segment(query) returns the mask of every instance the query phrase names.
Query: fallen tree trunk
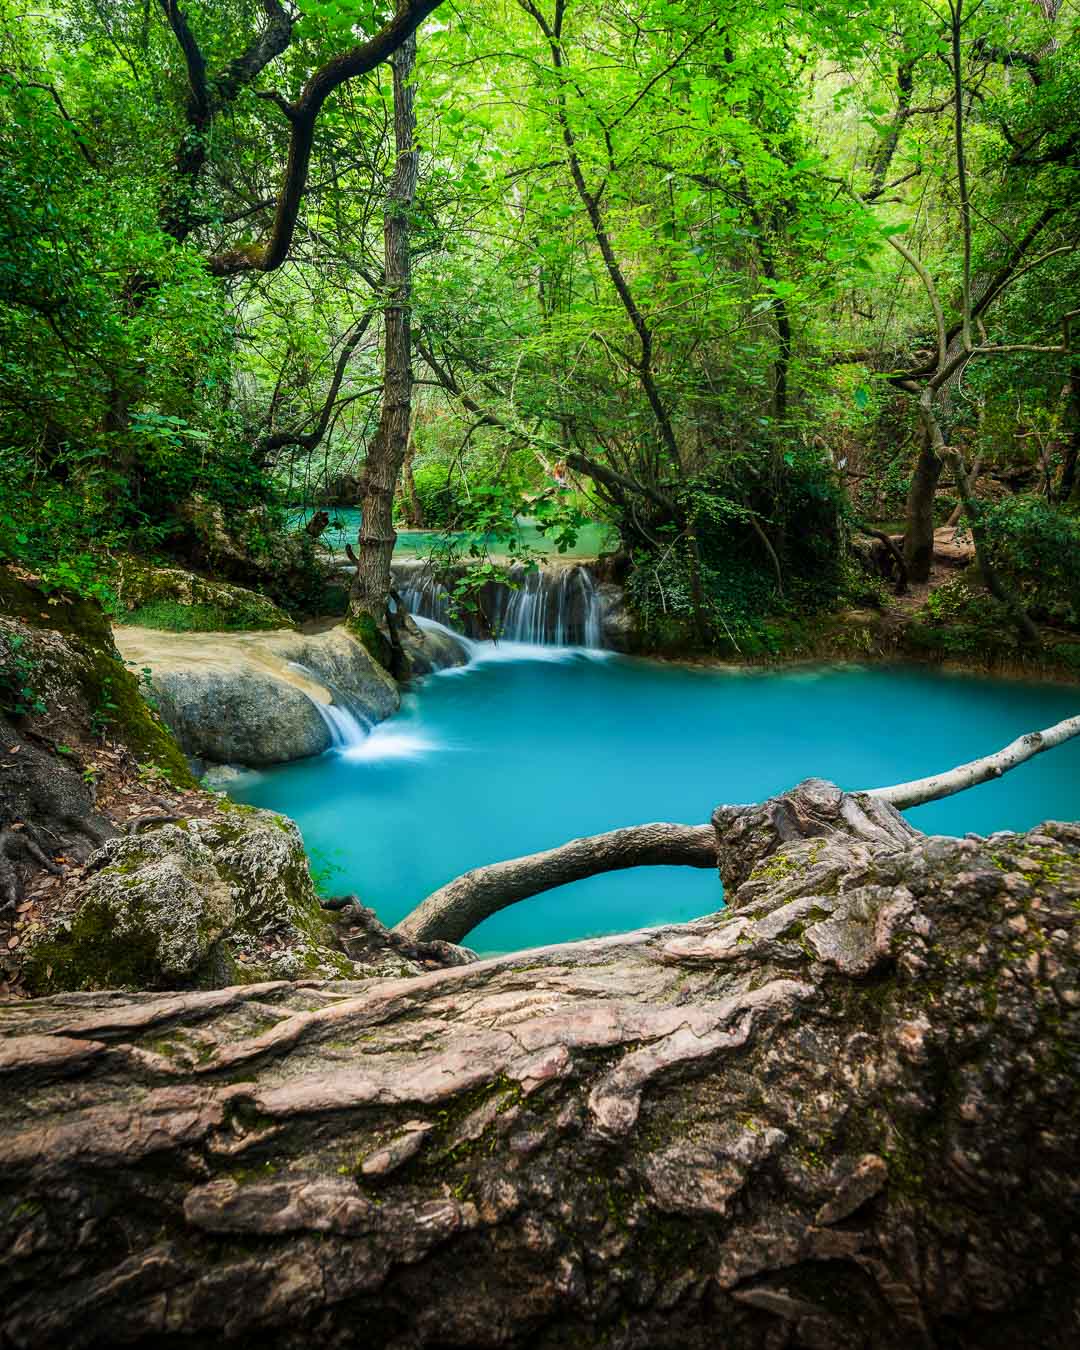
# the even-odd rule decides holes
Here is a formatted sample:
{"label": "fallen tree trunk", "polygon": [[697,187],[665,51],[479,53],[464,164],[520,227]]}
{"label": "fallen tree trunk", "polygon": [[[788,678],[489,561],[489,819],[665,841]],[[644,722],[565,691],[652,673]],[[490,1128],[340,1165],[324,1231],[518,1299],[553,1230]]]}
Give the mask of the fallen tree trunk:
{"label": "fallen tree trunk", "polygon": [[766,1348],[1073,1347],[1079,1327],[1080,1104],[1080,827],[1058,825],[987,843],[921,837],[888,806],[813,781],[765,805],[717,812],[730,841],[728,911],[694,923],[513,955],[412,979],[358,983],[279,983],[174,995],[78,994],[0,1007],[0,1315],[4,1350],[257,1346],[262,1350],[451,1347],[762,1350]]}
{"label": "fallen tree trunk", "polygon": [[[459,943],[484,919],[515,902],[583,878],[613,870],[646,865],[674,864],[701,867],[719,866],[723,875],[725,853],[731,845],[726,831],[733,825],[741,828],[748,809],[723,808],[710,827],[658,822],[576,839],[563,846],[470,870],[431,894],[395,926],[395,931],[414,941],[440,941]],[[861,795],[904,809],[947,796],[998,777],[1029,759],[1080,734],[1079,715],[1039,732],[1030,732],[994,754],[942,773],[907,783],[871,789]]]}
{"label": "fallen tree trunk", "polygon": [[[479,868],[463,874],[428,897],[394,929],[415,940],[428,940],[420,935],[438,931],[441,940],[457,942],[490,915],[515,902],[589,876],[638,866],[679,864],[702,868],[717,867],[716,833],[711,825],[693,826],[665,823],[650,823],[577,839],[552,849]],[[450,932],[460,933],[460,937],[446,937]]]}

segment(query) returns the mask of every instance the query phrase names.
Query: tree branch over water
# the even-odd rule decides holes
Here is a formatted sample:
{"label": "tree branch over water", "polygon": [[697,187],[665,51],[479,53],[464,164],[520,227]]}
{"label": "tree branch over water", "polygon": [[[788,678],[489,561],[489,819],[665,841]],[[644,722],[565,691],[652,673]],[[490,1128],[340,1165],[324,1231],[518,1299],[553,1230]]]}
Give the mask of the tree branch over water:
{"label": "tree branch over water", "polygon": [[[594,875],[640,866],[677,865],[707,868],[722,865],[725,851],[745,832],[746,820],[760,807],[718,807],[709,826],[654,822],[576,839],[555,848],[470,870],[431,894],[395,927],[414,941],[460,942],[483,920],[518,901]],[[1043,730],[1027,733],[997,752],[938,774],[904,783],[870,789],[855,795],[901,810],[934,801],[994,779],[1043,752],[1080,735],[1079,714]]]}

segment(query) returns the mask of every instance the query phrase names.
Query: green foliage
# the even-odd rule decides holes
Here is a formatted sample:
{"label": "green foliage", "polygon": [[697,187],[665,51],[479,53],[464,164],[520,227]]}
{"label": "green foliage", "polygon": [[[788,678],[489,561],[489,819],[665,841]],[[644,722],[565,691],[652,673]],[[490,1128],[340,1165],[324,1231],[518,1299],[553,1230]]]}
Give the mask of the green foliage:
{"label": "green foliage", "polygon": [[686,641],[695,621],[695,592],[699,593],[709,642],[717,648],[752,655],[776,650],[776,636],[768,619],[785,614],[812,613],[836,603],[847,585],[845,499],[830,469],[816,452],[791,451],[756,462],[740,455],[718,463],[711,476],[690,481],[685,490],[691,533],[668,525],[663,543],[635,551],[627,592],[653,642]]}
{"label": "green foliage", "polygon": [[464,524],[469,513],[469,503],[463,492],[460,478],[455,477],[450,466],[436,461],[424,465],[413,471],[417,498],[422,511],[425,527],[432,529],[456,528]]}
{"label": "green foliage", "polygon": [[[531,565],[511,522],[524,509],[565,549],[585,516],[614,521],[635,564],[632,595],[650,626],[726,646],[771,642],[764,615],[816,611],[846,593],[845,513],[828,463],[851,471],[858,516],[899,519],[912,472],[914,410],[888,377],[919,364],[935,344],[923,283],[887,243],[905,239],[934,276],[953,325],[961,276],[944,10],[873,0],[859,7],[731,0],[721,15],[705,0],[579,0],[563,9],[559,62],[529,6],[461,0],[421,28],[416,69],[420,178],[410,224],[415,256],[411,306],[417,349],[413,439],[417,499],[428,527],[461,535],[441,551],[462,605],[510,558]],[[72,0],[31,13],[0,1],[0,557],[36,574],[44,587],[113,604],[114,555],[169,556],[262,587],[292,611],[318,610],[325,581],[314,552],[286,548],[280,506],[311,500],[328,478],[360,470],[380,413],[383,203],[394,160],[387,67],[341,86],[323,105],[289,267],[224,279],[208,259],[229,247],[240,257],[269,235],[288,135],[268,91],[292,90],[391,14],[386,0],[303,0],[287,46],[249,85],[228,86],[265,25],[262,6],[219,0],[184,11],[208,73],[209,108],[198,110],[186,60],[159,8],[139,0]],[[942,412],[950,442],[996,466],[1024,462],[1045,487],[1060,473],[1080,412],[1071,402],[1061,319],[1080,306],[1077,17],[1067,8],[1013,7],[965,4],[961,79],[975,222],[971,265],[981,288],[1037,220],[1025,270],[980,319],[988,343],[1006,348],[950,383]],[[995,543],[1047,614],[1073,623],[1076,592],[1062,569],[1035,585],[1043,554],[1028,522],[993,523]],[[206,548],[186,509],[196,498],[219,511],[236,549]],[[369,326],[332,387],[347,335]],[[204,625],[214,616],[167,612],[157,622]],[[1063,539],[1045,520],[1038,538]]]}
{"label": "green foliage", "polygon": [[0,710],[18,718],[46,712],[46,704],[35,688],[36,662],[27,650],[26,638],[18,634],[1,634],[0,639]]}
{"label": "green foliage", "polygon": [[1050,505],[1044,499],[1033,496],[1018,496],[1005,499],[983,513],[982,524],[992,562],[1021,587],[1025,602],[1036,617],[1044,621],[1074,628],[1080,626],[1080,520],[1063,510]]}
{"label": "green foliage", "polygon": [[261,619],[261,615],[253,614],[249,616],[207,604],[186,605],[176,601],[160,600],[142,606],[124,615],[121,623],[174,632],[244,631],[261,625],[248,620]]}
{"label": "green foliage", "polygon": [[311,846],[305,850],[312,884],[317,894],[322,897],[329,898],[334,894],[334,878],[344,873],[344,868],[336,859],[337,850],[334,855],[316,846]]}

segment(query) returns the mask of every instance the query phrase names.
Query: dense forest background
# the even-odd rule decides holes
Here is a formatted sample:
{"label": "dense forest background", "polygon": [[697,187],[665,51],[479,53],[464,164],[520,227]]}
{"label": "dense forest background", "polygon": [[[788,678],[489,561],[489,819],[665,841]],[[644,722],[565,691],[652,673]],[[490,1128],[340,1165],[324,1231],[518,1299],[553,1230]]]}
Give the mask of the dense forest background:
{"label": "dense forest background", "polygon": [[[529,558],[513,527],[523,513],[565,543],[586,519],[608,520],[620,539],[618,569],[643,626],[656,642],[769,651],[780,641],[775,619],[880,599],[886,592],[850,546],[861,530],[903,537],[891,582],[917,586],[929,577],[935,526],[959,522],[979,549],[981,621],[1033,645],[1044,623],[1069,632],[1080,623],[1079,437],[1080,41],[1075,7],[1052,0],[875,0],[795,6],[775,0],[425,0],[391,6],[364,0],[72,0],[32,7],[0,0],[0,560],[110,606],[122,557],[185,561],[259,586],[297,615],[319,611],[324,589],[311,538],[291,531],[294,507],[362,505],[387,558],[386,523],[447,531],[440,556],[489,577],[504,556]],[[378,586],[352,603],[379,613]],[[938,605],[976,604],[969,588]]]}

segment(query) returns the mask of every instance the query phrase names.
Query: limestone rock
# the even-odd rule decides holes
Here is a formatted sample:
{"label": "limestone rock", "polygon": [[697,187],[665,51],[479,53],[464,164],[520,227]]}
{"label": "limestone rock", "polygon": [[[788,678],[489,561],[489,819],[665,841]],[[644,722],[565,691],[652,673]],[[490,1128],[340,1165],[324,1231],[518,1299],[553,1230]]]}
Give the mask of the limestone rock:
{"label": "limestone rock", "polygon": [[636,619],[626,599],[623,587],[611,582],[602,582],[597,587],[601,604],[601,620],[602,646],[618,652],[631,653],[640,650],[641,640]]}
{"label": "limestone rock", "polygon": [[324,709],[333,704],[343,706],[363,721],[374,724],[395,712],[401,699],[395,682],[340,625],[317,633],[176,633],[122,626],[115,630],[116,643],[125,659],[151,671],[152,686],[163,717],[188,755],[219,763],[234,763],[256,767],[320,754],[332,744],[332,735]]}
{"label": "limestone rock", "polygon": [[177,567],[155,567],[131,556],[120,559],[120,572],[116,588],[121,605],[136,624],[140,624],[140,613],[160,602],[169,602],[184,607],[191,615],[190,630],[264,630],[283,629],[291,626],[288,615],[266,597],[247,588],[202,576],[195,572]]}
{"label": "limestone rock", "polygon": [[32,939],[25,958],[28,985],[41,992],[68,989],[211,987],[241,979],[356,974],[353,964],[331,945],[333,936],[313,889],[300,834],[294,823],[272,813],[231,806],[206,819],[191,819],[133,836],[111,839],[88,859],[85,879],[70,889],[63,907]]}
{"label": "limestone rock", "polygon": [[468,664],[469,654],[462,640],[442,626],[436,626],[422,621],[419,625],[414,623],[401,636],[401,643],[409,659],[412,675],[422,676],[445,669],[458,668]]}

